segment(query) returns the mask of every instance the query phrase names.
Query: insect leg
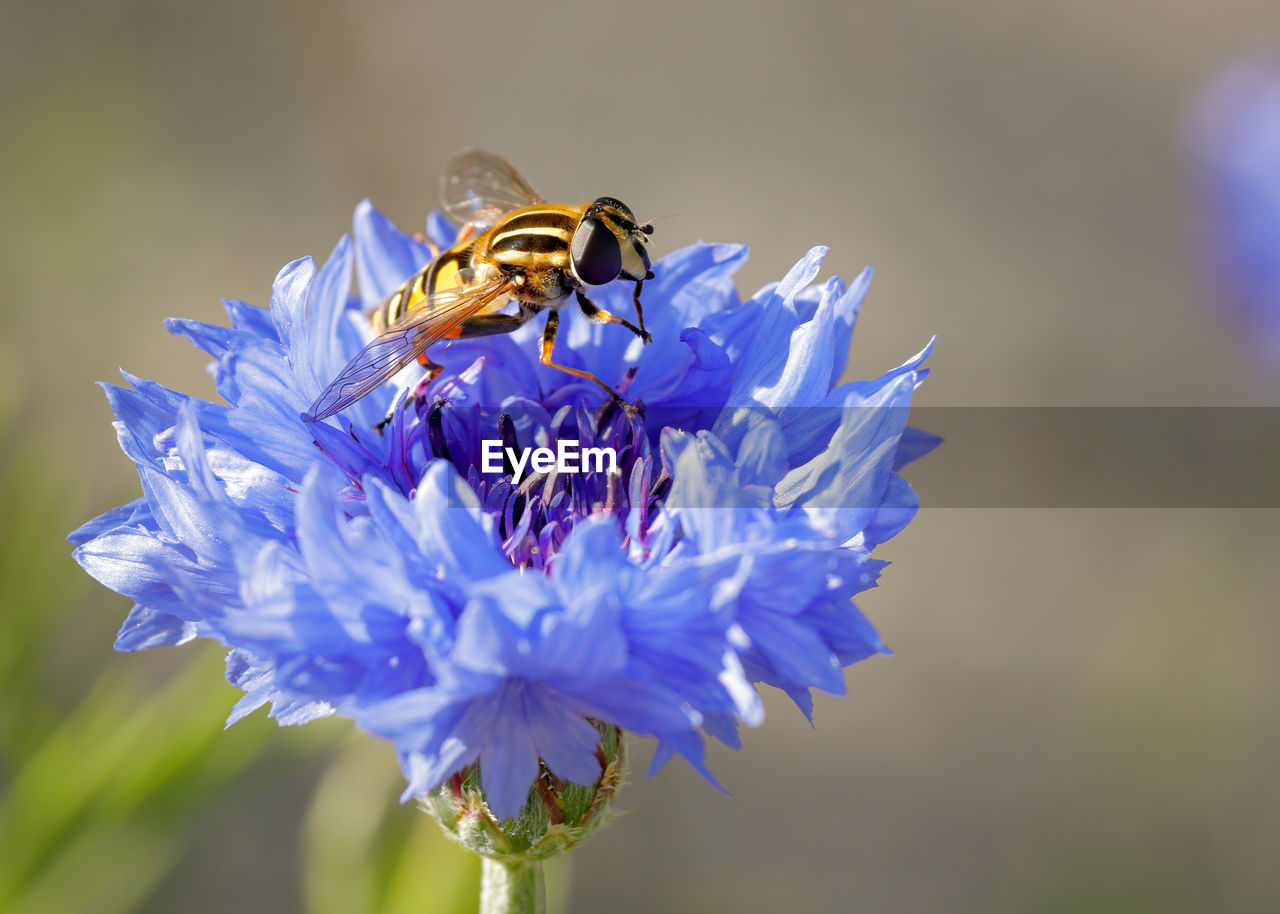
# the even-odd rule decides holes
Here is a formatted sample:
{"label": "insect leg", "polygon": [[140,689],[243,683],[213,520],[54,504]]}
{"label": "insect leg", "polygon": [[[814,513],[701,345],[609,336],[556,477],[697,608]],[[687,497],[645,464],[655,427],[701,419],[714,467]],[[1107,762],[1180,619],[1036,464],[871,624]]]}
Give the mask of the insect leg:
{"label": "insect leg", "polygon": [[464,339],[512,332],[528,321],[536,311],[522,308],[518,315],[494,314],[480,315],[463,321],[456,332],[456,336],[451,334],[449,338]]}
{"label": "insect leg", "polygon": [[626,319],[595,305],[579,290],[576,295],[581,310],[589,319],[596,323],[614,323],[622,325],[641,338],[646,344],[652,341],[652,336],[643,327],[643,321],[641,313],[641,325],[638,327]]}
{"label": "insect leg", "polygon": [[631,416],[638,410],[635,406],[627,402],[600,378],[593,373],[552,362],[552,355],[559,324],[559,313],[553,310],[548,316],[542,336],[540,362],[545,366],[559,370],[576,377],[591,381],[597,384]]}
{"label": "insect leg", "polygon": [[[456,331],[448,335],[448,339],[463,339],[511,332],[529,320],[535,311],[523,308],[518,315],[489,314],[472,317],[462,322]],[[416,360],[427,370],[425,376],[406,391],[404,398],[405,409],[424,398],[428,387],[443,372],[443,366],[433,362],[424,351]],[[397,400],[385,417],[373,427],[381,435],[394,416]]]}
{"label": "insect leg", "polygon": [[[639,326],[646,343],[651,342],[651,337],[645,329],[640,295],[645,279],[636,281],[633,291],[633,305],[636,311]],[[654,274],[650,271],[645,278],[652,278]]]}
{"label": "insect leg", "polygon": [[443,366],[433,362],[424,353],[419,355],[417,360],[426,370],[424,377],[405,389],[403,397],[396,398],[384,418],[373,426],[374,430],[381,436],[385,429],[394,417],[397,403],[403,402],[406,411],[412,404],[423,399],[427,389],[443,370]]}

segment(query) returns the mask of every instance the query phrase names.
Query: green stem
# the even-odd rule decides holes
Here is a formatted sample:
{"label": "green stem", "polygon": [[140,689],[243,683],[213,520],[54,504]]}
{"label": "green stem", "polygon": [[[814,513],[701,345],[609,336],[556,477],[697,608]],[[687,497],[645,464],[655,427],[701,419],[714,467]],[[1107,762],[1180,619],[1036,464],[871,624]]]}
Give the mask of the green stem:
{"label": "green stem", "polygon": [[538,862],[510,862],[484,857],[482,861],[482,873],[479,914],[546,914],[545,889],[542,864]]}

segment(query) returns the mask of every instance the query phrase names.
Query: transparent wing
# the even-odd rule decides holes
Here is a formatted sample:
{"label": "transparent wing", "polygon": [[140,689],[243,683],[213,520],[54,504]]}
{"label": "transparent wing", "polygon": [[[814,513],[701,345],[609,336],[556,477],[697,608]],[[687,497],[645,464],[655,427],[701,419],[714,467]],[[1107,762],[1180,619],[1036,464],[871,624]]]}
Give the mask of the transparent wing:
{"label": "transparent wing", "polygon": [[441,208],[449,219],[459,226],[471,225],[479,232],[491,227],[501,215],[516,209],[545,202],[509,162],[500,156],[483,150],[469,149],[457,154],[449,160],[441,176],[439,191]]}
{"label": "transparent wing", "polygon": [[337,413],[378,388],[433,344],[445,337],[468,318],[477,314],[508,292],[511,286],[509,279],[494,268],[481,273],[473,270],[460,271],[458,286],[439,290],[364,347],[323,391],[302,418],[308,422],[320,421]]}

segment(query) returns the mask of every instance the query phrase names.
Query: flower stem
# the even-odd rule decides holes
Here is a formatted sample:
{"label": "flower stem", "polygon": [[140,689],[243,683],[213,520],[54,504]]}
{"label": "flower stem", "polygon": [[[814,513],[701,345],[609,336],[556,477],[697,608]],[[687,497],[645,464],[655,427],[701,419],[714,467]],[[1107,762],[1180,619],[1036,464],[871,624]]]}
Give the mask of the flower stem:
{"label": "flower stem", "polygon": [[482,873],[479,914],[545,914],[546,908],[543,868],[541,862],[511,862],[484,857],[482,861]]}

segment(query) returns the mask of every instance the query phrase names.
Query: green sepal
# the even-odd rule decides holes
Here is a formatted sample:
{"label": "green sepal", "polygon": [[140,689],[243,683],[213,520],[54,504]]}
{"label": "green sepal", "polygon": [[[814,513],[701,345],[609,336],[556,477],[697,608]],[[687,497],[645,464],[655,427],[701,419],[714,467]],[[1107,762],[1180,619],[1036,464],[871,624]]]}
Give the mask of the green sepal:
{"label": "green sepal", "polygon": [[540,765],[540,775],[519,815],[499,823],[485,802],[478,763],[457,774],[435,790],[418,798],[419,805],[441,825],[447,836],[468,850],[487,858],[511,862],[547,860],[583,843],[612,816],[611,805],[626,776],[626,754],[622,732],[612,725],[597,723],[602,735],[599,747],[602,769],[601,779],[590,785],[579,785],[559,780],[544,765]]}

